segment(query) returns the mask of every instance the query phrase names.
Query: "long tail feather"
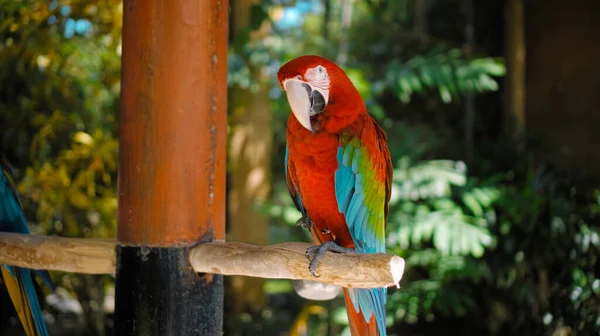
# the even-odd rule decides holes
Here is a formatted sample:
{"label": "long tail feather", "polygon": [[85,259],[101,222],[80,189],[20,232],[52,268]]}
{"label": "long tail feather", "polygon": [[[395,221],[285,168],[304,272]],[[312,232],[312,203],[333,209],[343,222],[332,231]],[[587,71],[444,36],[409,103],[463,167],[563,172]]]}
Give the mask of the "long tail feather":
{"label": "long tail feather", "polygon": [[33,282],[31,271],[25,268],[1,266],[3,278],[14,306],[18,314],[19,318],[27,336],[47,336],[48,334]]}
{"label": "long tail feather", "polygon": [[[385,309],[384,311],[385,298],[381,297],[384,292],[380,289],[352,289],[344,288],[344,296],[349,322],[351,333],[354,336],[386,336],[385,321]],[[360,310],[358,302],[361,302],[360,306],[372,306],[373,310],[364,312]],[[371,315],[367,322],[365,317],[365,313]],[[367,300],[370,304],[364,304]]]}
{"label": "long tail feather", "polygon": [[[34,285],[33,274],[37,274],[50,289],[54,291],[54,286],[50,277],[47,271],[33,271],[29,269],[4,265],[0,265],[4,281],[23,327],[28,336],[48,335],[47,331]],[[30,234],[17,194],[15,180],[8,162],[0,152],[0,231],[24,233]]]}
{"label": "long tail feather", "polygon": [[33,271],[42,281],[50,290],[52,292],[54,292],[56,288],[47,270],[33,270]]}

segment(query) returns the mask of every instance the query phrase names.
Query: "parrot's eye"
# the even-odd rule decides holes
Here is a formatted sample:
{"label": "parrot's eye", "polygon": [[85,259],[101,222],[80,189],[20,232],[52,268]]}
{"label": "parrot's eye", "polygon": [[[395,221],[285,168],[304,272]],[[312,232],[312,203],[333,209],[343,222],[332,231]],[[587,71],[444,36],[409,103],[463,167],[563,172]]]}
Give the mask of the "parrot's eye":
{"label": "parrot's eye", "polygon": [[317,70],[319,74],[322,74],[324,71],[325,70],[324,67],[319,65],[318,67],[317,65]]}

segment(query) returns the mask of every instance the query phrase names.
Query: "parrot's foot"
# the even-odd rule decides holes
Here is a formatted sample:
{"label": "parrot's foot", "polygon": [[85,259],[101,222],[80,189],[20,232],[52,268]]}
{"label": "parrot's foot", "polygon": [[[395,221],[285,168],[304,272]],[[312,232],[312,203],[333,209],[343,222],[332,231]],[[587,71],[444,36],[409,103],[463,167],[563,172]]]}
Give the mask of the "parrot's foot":
{"label": "parrot's foot", "polygon": [[319,262],[323,257],[327,251],[339,253],[356,253],[356,250],[353,248],[348,248],[342,247],[338,245],[333,241],[328,241],[320,245],[316,245],[308,248],[306,252],[306,256],[310,262],[309,265],[309,270],[311,274],[315,277],[320,277],[316,274],[316,270]]}
{"label": "parrot's foot", "polygon": [[299,226],[300,226],[310,231],[311,230],[313,226],[313,222],[312,221],[308,215],[304,215],[297,221],[296,225]]}

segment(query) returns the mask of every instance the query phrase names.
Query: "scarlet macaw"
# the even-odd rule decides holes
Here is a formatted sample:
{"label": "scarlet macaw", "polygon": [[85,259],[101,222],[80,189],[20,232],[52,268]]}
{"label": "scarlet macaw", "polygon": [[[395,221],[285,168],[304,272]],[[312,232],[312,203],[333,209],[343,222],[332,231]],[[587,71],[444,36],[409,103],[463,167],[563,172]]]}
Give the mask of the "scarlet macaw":
{"label": "scarlet macaw", "polygon": [[[41,310],[37,295],[35,290],[32,270],[24,268],[6,265],[0,265],[0,269],[9,294],[25,331],[28,336],[48,335],[48,333]],[[21,205],[16,192],[15,182],[9,165],[6,159],[0,154],[0,165],[1,169],[0,180],[0,231],[5,232],[23,233],[30,234]],[[47,286],[53,290],[54,286],[52,281],[47,271],[34,270],[33,272],[37,274]]]}
{"label": "scarlet macaw", "polygon": [[[287,96],[292,112],[287,123],[287,142],[285,162],[287,185],[296,206],[303,216],[297,223],[309,229],[316,245],[307,250],[311,272],[315,277],[318,262],[327,251],[342,253],[385,253],[385,232],[391,188],[392,166],[384,132],[368,113],[362,98],[344,71],[331,61],[318,56],[301,56],[290,61],[281,67],[278,73],[278,79]],[[386,335],[385,318],[386,288],[362,289],[343,289],[352,335]]]}

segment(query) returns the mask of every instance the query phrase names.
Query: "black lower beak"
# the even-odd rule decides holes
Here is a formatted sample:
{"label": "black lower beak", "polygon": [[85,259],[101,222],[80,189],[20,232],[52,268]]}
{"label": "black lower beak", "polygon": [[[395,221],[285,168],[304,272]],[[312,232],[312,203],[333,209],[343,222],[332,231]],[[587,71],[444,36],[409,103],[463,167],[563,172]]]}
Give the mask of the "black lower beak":
{"label": "black lower beak", "polygon": [[325,106],[325,99],[322,94],[318,91],[316,90],[312,90],[312,89],[309,84],[304,83],[303,86],[306,91],[308,94],[310,100],[311,108],[311,116],[314,115],[321,113],[324,110]]}
{"label": "black lower beak", "polygon": [[320,113],[324,110],[325,106],[325,100],[323,96],[319,91],[313,90],[309,95],[309,96],[311,100],[311,109],[314,114],[316,114]]}

